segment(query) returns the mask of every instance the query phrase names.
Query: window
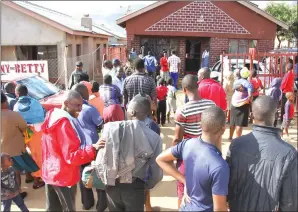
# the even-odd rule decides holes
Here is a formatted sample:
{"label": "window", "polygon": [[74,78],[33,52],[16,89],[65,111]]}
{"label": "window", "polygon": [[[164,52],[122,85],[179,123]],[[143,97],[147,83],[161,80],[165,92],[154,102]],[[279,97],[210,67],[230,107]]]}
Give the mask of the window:
{"label": "window", "polygon": [[256,48],[257,46],[257,40],[250,40],[232,39],[230,40],[229,41],[229,53],[240,53],[238,54],[244,53],[248,53],[250,47],[251,48]]}
{"label": "window", "polygon": [[103,54],[107,54],[107,51],[106,46],[108,45],[104,44],[103,47],[104,45],[103,49],[104,48]]}
{"label": "window", "polygon": [[82,45],[78,44],[76,46],[76,56],[81,56],[81,46]]}
{"label": "window", "polygon": [[100,58],[100,53],[101,51],[100,44],[97,44],[96,47],[96,60],[98,60],[99,62]]}

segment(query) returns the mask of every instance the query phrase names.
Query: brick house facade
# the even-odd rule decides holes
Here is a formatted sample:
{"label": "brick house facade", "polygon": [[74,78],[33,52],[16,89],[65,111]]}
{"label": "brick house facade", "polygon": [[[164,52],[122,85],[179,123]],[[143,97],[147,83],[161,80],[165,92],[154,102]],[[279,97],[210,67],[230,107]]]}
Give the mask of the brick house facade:
{"label": "brick house facade", "polygon": [[285,28],[289,27],[248,2],[238,1],[223,2],[219,1],[214,2],[206,1],[164,1],[162,2],[157,2],[142,9],[121,18],[117,20],[117,24],[126,28],[127,34],[127,45],[128,49],[135,48],[138,52],[142,44],[141,42],[144,37],[149,38],[146,40],[170,38],[179,41],[179,46],[175,47],[182,62],[182,69],[185,70],[187,65],[187,54],[192,58],[200,59],[204,50],[209,46],[209,67],[213,66],[219,58],[223,51],[231,53],[241,53],[248,52],[249,47],[254,47],[260,52],[268,51],[273,49],[277,25]]}

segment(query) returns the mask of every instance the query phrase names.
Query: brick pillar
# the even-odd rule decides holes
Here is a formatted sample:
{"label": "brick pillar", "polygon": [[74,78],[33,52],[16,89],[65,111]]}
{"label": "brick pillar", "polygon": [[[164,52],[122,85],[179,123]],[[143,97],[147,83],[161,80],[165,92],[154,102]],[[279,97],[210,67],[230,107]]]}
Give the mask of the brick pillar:
{"label": "brick pillar", "polygon": [[129,52],[133,46],[134,47],[136,51],[137,54],[139,54],[140,48],[140,37],[133,34],[128,34],[127,37],[127,48]]}
{"label": "brick pillar", "polygon": [[210,68],[219,60],[220,56],[224,50],[227,54],[229,50],[229,40],[226,38],[210,38],[210,44],[209,61],[209,66]]}
{"label": "brick pillar", "polygon": [[267,52],[274,49],[274,40],[258,40],[257,44],[257,48],[258,52]]}
{"label": "brick pillar", "polygon": [[185,64],[186,48],[186,40],[183,38],[180,39],[179,48],[179,55],[176,55],[180,57],[181,63],[182,74],[186,73],[185,72]]}

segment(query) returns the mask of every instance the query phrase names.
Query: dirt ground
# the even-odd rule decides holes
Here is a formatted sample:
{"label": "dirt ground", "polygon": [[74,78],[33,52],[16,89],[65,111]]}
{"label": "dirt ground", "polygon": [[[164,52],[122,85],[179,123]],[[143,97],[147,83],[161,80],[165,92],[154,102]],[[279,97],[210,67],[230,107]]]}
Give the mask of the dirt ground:
{"label": "dirt ground", "polygon": [[[177,211],[176,181],[171,177],[165,174],[162,181],[151,191],[151,202],[152,206],[160,206],[162,211]],[[32,184],[25,184],[23,175],[23,182],[22,187],[23,191],[29,192],[27,198],[26,196],[25,203],[30,211],[45,211],[45,192],[43,187],[37,190],[32,190]],[[163,147],[164,150],[170,147],[174,134],[174,124],[168,124],[160,130],[162,133]],[[292,122],[290,130],[290,138],[287,142],[294,146],[297,150],[297,119]],[[223,157],[225,157],[230,144],[227,139],[228,139],[229,130],[228,129],[229,126],[227,124],[226,129],[227,129],[223,137],[222,145],[222,149]],[[79,189],[78,190],[76,202],[76,207],[78,211],[82,211],[81,207]],[[178,97],[177,102],[178,105],[182,105],[184,100],[184,96],[180,93],[176,96]],[[251,126],[247,127],[249,128],[244,129],[243,135],[251,132]],[[21,211],[13,203],[12,207],[12,211]],[[92,210],[95,211],[94,207]]]}

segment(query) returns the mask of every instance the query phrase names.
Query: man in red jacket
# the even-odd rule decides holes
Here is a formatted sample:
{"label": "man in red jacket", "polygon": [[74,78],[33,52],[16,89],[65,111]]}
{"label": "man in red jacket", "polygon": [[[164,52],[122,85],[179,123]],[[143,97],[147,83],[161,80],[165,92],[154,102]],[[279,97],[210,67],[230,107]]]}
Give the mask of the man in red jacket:
{"label": "man in red jacket", "polygon": [[283,116],[285,113],[285,105],[287,101],[286,94],[288,92],[293,92],[294,90],[294,79],[295,77],[293,71],[293,64],[289,63],[288,63],[286,67],[287,71],[287,72],[282,81],[282,83],[280,89],[281,89],[283,94],[282,97],[281,114],[281,124],[283,121]]}
{"label": "man in red jacket", "polygon": [[226,94],[223,88],[219,83],[212,79],[210,77],[211,72],[210,71],[207,67],[203,67],[205,68],[200,69],[198,73],[198,92],[200,97],[202,98],[211,100],[219,107],[224,111],[226,110],[227,106],[226,98]]}
{"label": "man in red jacket", "polygon": [[42,178],[46,184],[46,211],[75,211],[76,186],[80,179],[80,166],[90,162],[95,159],[96,153],[96,149],[99,149],[100,144],[96,144],[84,147],[80,147],[81,143],[76,130],[72,122],[72,121],[82,109],[83,100],[81,96],[78,92],[71,90],[66,93],[63,103],[62,109],[55,108],[47,113],[46,117],[41,129],[43,133],[41,145],[42,145]]}

